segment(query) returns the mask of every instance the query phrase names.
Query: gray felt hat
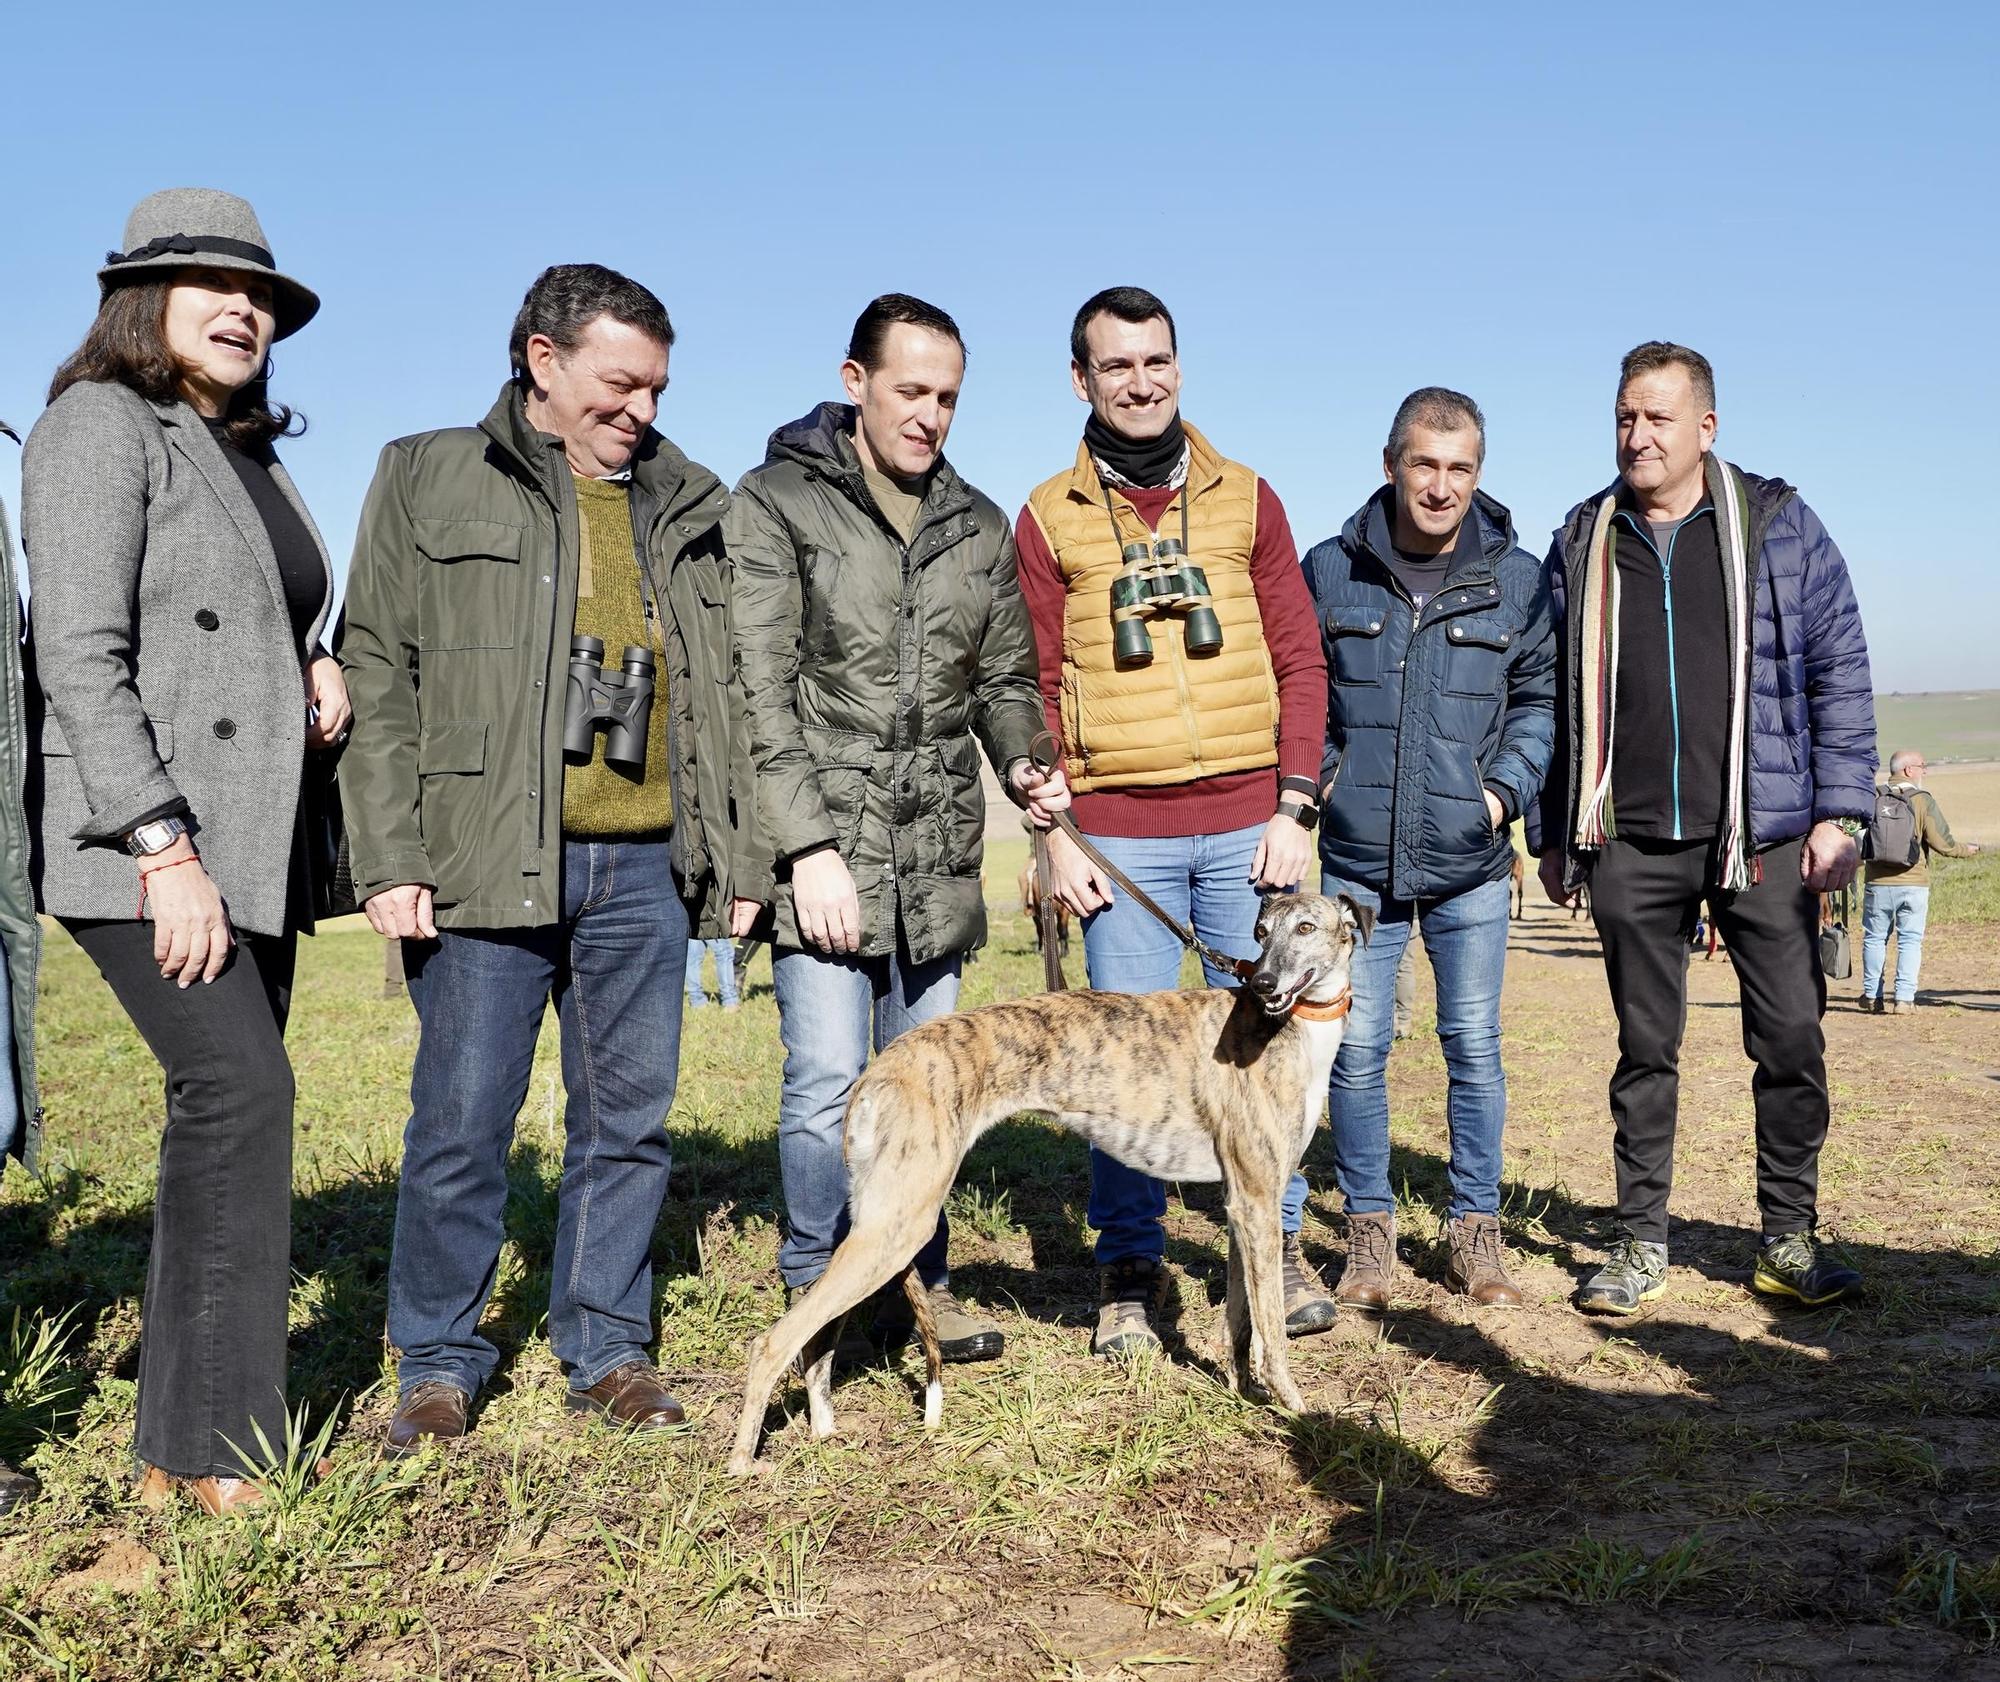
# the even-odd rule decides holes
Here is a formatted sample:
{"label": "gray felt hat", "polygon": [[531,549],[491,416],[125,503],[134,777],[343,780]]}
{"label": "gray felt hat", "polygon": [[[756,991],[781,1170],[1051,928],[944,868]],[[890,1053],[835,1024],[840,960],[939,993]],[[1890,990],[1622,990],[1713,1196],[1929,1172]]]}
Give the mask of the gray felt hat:
{"label": "gray felt hat", "polygon": [[102,296],[121,283],[150,275],[152,270],[201,266],[258,273],[269,277],[274,292],[275,338],[283,339],[308,323],[319,309],[320,299],[312,290],[278,271],[254,209],[244,199],[212,188],[180,188],[158,191],[139,202],[126,221],[123,250],[110,252],[98,274]]}

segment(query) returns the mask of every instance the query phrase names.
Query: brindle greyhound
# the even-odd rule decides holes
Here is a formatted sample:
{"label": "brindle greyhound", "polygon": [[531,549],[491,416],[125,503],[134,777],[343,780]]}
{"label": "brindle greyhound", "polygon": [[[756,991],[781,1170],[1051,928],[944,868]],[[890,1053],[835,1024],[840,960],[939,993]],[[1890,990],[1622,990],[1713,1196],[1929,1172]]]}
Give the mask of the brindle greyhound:
{"label": "brindle greyhound", "polygon": [[1042,994],[953,1015],[912,1029],[886,1048],[855,1084],[844,1117],[851,1226],[819,1281],[749,1348],[746,1396],[728,1469],[739,1476],[750,1471],[772,1389],[803,1353],[812,1435],[821,1439],[835,1430],[829,1380],[834,1346],[845,1314],[900,1272],[926,1356],[925,1427],[942,1417],[941,1362],[926,1295],[915,1278],[912,1256],[937,1219],[966,1151],[985,1130],[1016,1114],[1040,1111],[1130,1166],[1159,1178],[1223,1181],[1230,1235],[1226,1327],[1231,1383],[1240,1390],[1253,1383],[1289,1410],[1305,1405],[1289,1371],[1282,1305],[1280,1200],[1327,1103],[1329,1073],[1345,1026],[1353,943],[1372,934],[1373,912],[1350,898],[1291,895],[1267,900],[1258,919],[1259,955],[1241,992],[1207,989],[1137,995],[1084,991]]}

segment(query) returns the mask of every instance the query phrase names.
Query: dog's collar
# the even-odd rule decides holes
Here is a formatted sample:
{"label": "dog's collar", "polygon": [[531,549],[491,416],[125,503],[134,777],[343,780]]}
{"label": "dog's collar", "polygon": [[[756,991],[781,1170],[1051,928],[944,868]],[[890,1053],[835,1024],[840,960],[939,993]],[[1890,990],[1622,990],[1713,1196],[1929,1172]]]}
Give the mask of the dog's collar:
{"label": "dog's collar", "polygon": [[1330,1001],[1321,1002],[1301,1000],[1293,1006],[1289,1014],[1295,1018],[1319,1022],[1339,1020],[1348,1015],[1352,1004],[1352,992],[1349,988]]}

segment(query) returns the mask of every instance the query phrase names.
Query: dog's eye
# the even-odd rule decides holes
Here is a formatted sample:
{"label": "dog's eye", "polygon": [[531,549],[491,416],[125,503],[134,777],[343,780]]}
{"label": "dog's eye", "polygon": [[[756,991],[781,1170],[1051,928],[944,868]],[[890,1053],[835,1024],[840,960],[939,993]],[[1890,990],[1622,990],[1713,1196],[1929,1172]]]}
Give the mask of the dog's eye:
{"label": "dog's eye", "polygon": [[1269,937],[1269,930],[1267,925],[1259,922],[1253,930],[1253,937],[1260,942],[1266,941]]}
{"label": "dog's eye", "polygon": [[1309,935],[1316,932],[1316,926],[1309,922],[1301,922],[1297,927],[1296,932],[1302,935]]}

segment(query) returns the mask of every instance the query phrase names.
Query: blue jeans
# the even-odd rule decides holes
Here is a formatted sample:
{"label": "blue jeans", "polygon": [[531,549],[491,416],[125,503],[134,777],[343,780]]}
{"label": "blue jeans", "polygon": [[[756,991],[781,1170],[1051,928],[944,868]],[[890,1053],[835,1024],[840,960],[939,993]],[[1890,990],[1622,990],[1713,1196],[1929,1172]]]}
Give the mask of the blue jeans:
{"label": "blue jeans", "polygon": [[[956,954],[917,965],[902,957],[833,956],[815,951],[775,949],[773,971],[785,1058],[777,1136],[786,1219],[777,1262],[786,1284],[801,1289],[818,1279],[847,1230],[847,1174],[843,1151],[844,1111],[852,1086],[867,1064],[871,1047],[878,1052],[907,1029],[950,1013],[956,1007],[962,958]],[[947,1281],[947,1222],[941,1211],[935,1231],[915,1257],[919,1278],[929,1287]]]}
{"label": "blue jeans", "polygon": [[4,1164],[5,1156],[13,1147],[21,1121],[20,1097],[15,1078],[11,986],[4,943],[0,941],[0,1048],[4,1048],[4,1062],[0,1062],[0,1164]]}
{"label": "blue jeans", "polygon": [[1348,1213],[1389,1213],[1395,1208],[1390,1176],[1389,1110],[1385,1073],[1391,1042],[1396,973],[1417,923],[1435,974],[1437,1028],[1448,1072],[1450,1217],[1498,1213],[1506,1092],[1500,1049],[1500,1001],[1508,932],[1510,881],[1505,877],[1445,898],[1419,902],[1384,898],[1377,890],[1328,875],[1321,890],[1329,895],[1345,892],[1378,910],[1371,941],[1355,949],[1351,975],[1353,1003],[1331,1077],[1329,1094],[1336,1177]]}
{"label": "blue jeans", "polygon": [[734,943],[727,939],[706,940],[689,940],[687,948],[686,994],[688,1005],[698,1008],[708,1003],[703,987],[702,966],[704,949],[714,954],[718,994],[721,1004],[726,1007],[739,1003],[734,967]]}
{"label": "blue jeans", "polygon": [[441,1380],[474,1395],[495,1368],[499,1353],[479,1329],[503,1245],[509,1145],[528,1089],[539,1026],[552,996],[560,1026],[566,1141],[554,1238],[548,1334],[575,1390],[588,1389],[625,1362],[642,1359],[652,1336],[650,1247],[669,1177],[670,1147],[664,1124],[676,1087],[689,920],[669,867],[669,843],[564,841],[564,918],[557,925],[528,929],[442,931],[436,942],[404,942],[408,988],[420,1020],[389,1281],[389,1334],[400,1352],[399,1385]]}
{"label": "blue jeans", "polygon": [[1862,997],[1871,1001],[1880,997],[1888,939],[1893,928],[1897,941],[1894,999],[1902,1004],[1915,1001],[1928,911],[1928,886],[1869,885],[1864,889]]}
{"label": "blue jeans", "polygon": [[[1250,956],[1258,949],[1253,933],[1260,897],[1249,878],[1263,824],[1217,835],[1159,838],[1092,836],[1087,839],[1169,912],[1192,926],[1203,940],[1227,955]],[[1146,910],[1114,887],[1112,904],[1084,920],[1087,978],[1092,989],[1135,993],[1170,990],[1178,986],[1183,950],[1177,938]],[[1164,1254],[1165,1187],[1161,1182],[1092,1147],[1088,1222],[1098,1233],[1095,1258],[1100,1266],[1135,1257],[1159,1260]],[[1304,1175],[1294,1172],[1282,1202],[1282,1226],[1287,1235],[1299,1231],[1308,1190]],[[1234,986],[1234,978],[1204,967],[1210,986]]]}

